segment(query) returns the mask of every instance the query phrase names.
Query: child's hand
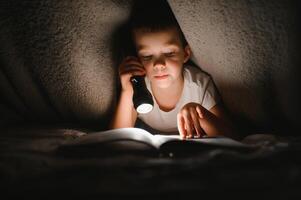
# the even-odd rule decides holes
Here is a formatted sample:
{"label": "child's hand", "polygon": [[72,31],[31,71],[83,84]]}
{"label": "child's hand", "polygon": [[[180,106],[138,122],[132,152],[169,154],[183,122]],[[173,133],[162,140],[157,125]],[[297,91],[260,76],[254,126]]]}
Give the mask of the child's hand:
{"label": "child's hand", "polygon": [[204,112],[205,108],[199,104],[195,103],[189,103],[184,106],[183,107],[177,115],[177,121],[178,129],[182,138],[198,138],[204,135],[205,135],[205,133],[202,128],[201,125],[201,120],[203,120],[204,116]]}
{"label": "child's hand", "polygon": [[130,80],[132,76],[141,75],[142,77],[146,73],[144,68],[141,62],[136,57],[132,56],[129,56],[125,58],[119,66],[119,74],[122,87],[122,90],[125,91],[132,91],[133,89],[132,85]]}

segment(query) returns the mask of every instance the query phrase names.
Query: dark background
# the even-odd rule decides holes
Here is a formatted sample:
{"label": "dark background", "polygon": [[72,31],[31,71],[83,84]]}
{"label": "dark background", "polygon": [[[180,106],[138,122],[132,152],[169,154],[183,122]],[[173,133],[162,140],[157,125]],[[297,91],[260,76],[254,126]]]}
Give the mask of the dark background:
{"label": "dark background", "polygon": [[86,1],[72,1],[44,0],[36,1],[6,0],[0,2],[0,182],[2,194],[10,197],[55,198],[61,192],[61,197],[70,198],[124,198],[193,198],[216,198],[229,196],[229,198],[273,198],[300,197],[299,191],[301,170],[300,165],[300,73],[300,1],[267,0],[235,1],[218,1],[174,0],[169,3],[194,53],[194,61],[204,70],[212,75],[223,98],[226,107],[233,117],[244,136],[250,136],[243,141],[262,145],[257,151],[249,153],[218,148],[190,153],[183,157],[155,157],[144,155],[90,156],[66,157],[56,154],[56,149],[65,142],[67,136],[76,137],[79,133],[107,129],[118,95],[116,72],[119,56],[118,44],[126,42],[122,39],[125,35],[120,29],[129,17],[133,1],[96,0]]}

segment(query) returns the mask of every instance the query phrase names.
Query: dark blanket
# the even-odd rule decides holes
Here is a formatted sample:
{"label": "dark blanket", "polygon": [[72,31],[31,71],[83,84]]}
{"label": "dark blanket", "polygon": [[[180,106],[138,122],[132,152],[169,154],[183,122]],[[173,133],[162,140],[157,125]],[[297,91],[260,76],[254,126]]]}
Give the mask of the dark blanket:
{"label": "dark blanket", "polygon": [[78,197],[113,198],[129,197],[134,198],[179,197],[183,198],[196,196],[215,198],[226,195],[234,197],[254,198],[258,196],[278,198],[279,197],[300,197],[298,191],[300,186],[301,174],[300,158],[301,142],[300,138],[287,137],[283,138],[265,134],[251,135],[245,138],[242,142],[260,145],[258,149],[250,152],[243,152],[218,148],[191,153],[183,156],[160,157],[144,155],[126,154],[107,156],[90,156],[96,154],[91,154],[68,157],[57,154],[57,148],[71,138],[79,136],[85,132],[71,129],[41,129],[39,130],[15,131],[3,132],[0,141],[0,184],[2,193],[11,197],[35,197],[42,199],[55,197],[60,193],[61,197],[74,198]]}

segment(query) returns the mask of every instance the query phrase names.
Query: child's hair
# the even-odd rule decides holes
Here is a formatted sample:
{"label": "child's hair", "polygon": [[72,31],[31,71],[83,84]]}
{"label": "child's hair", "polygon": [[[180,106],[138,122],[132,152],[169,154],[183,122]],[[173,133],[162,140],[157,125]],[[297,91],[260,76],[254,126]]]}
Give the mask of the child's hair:
{"label": "child's hair", "polygon": [[184,47],[188,44],[183,33],[171,9],[166,0],[136,0],[134,3],[133,8],[130,19],[130,28],[133,34],[136,30],[147,32],[155,32],[172,28],[176,28],[183,46]]}

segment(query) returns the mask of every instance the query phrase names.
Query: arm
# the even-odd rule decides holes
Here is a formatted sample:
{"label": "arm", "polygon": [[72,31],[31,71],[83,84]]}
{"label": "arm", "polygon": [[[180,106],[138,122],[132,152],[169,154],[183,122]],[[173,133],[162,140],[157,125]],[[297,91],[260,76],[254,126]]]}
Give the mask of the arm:
{"label": "arm", "polygon": [[187,103],[181,110],[178,114],[177,118],[178,122],[178,127],[180,134],[183,138],[200,137],[204,135],[213,136],[223,135],[229,137],[235,137],[235,130],[233,125],[230,121],[225,112],[221,104],[218,104],[209,110],[205,109],[204,107],[199,104],[195,103]]}
{"label": "arm", "polygon": [[200,120],[201,126],[208,136],[213,136],[222,135],[230,137],[235,137],[236,132],[234,126],[227,115],[222,105],[218,104],[212,108],[208,111],[207,109],[203,108],[202,113],[203,111],[203,118],[200,118]]}
{"label": "arm", "polygon": [[116,128],[133,127],[135,123],[137,116],[137,114],[134,108],[132,100],[133,93],[130,91],[122,91],[120,97],[117,107],[115,111],[111,125],[112,130],[113,129]]}
{"label": "arm", "polygon": [[127,58],[123,60],[119,67],[119,74],[120,78],[121,86],[122,87],[120,96],[110,127],[111,129],[118,128],[133,127],[137,118],[137,113],[135,109],[134,108],[132,100],[133,94],[133,89],[131,81],[130,83],[130,78],[135,75],[144,75],[145,71],[142,65],[138,60],[137,58],[133,57],[127,57]]}

